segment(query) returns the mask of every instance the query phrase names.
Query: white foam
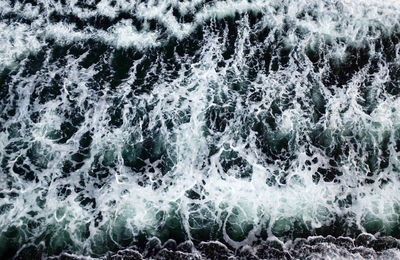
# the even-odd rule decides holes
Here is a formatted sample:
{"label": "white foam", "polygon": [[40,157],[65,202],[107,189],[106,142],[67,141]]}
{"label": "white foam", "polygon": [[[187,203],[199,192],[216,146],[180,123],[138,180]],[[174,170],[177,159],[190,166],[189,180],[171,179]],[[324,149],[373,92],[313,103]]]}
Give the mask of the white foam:
{"label": "white foam", "polygon": [[[13,172],[10,177],[13,187],[9,188],[3,183],[4,190],[17,192],[19,197],[4,200],[15,207],[0,216],[0,227],[20,226],[30,210],[38,211],[37,218],[44,218],[44,225],[56,225],[55,233],[70,230],[71,238],[82,252],[89,252],[98,237],[109,237],[118,244],[121,234],[133,237],[143,230],[148,236],[157,235],[170,214],[178,214],[189,239],[194,237],[190,219],[197,216],[225,228],[230,216],[253,226],[245,240],[235,241],[224,228],[224,240],[236,248],[256,240],[262,229],[266,228],[270,237],[279,236],[292,228],[294,220],[302,221],[310,230],[331,224],[336,216],[346,216],[364,229],[366,219],[379,219],[388,228],[392,227],[399,199],[397,193],[400,184],[395,171],[399,164],[399,156],[394,147],[394,132],[399,129],[400,99],[386,93],[383,86],[390,78],[388,65],[384,63],[371,79],[377,105],[369,115],[360,103],[360,88],[365,82],[368,72],[365,68],[354,75],[346,85],[331,92],[321,81],[326,71],[315,72],[313,65],[305,54],[305,47],[326,48],[326,63],[333,56],[339,62],[346,60],[346,46],[362,46],[381,36],[381,31],[390,33],[398,22],[398,4],[360,1],[341,1],[337,3],[314,1],[287,1],[287,13],[280,1],[223,1],[214,3],[166,1],[151,1],[139,4],[128,1],[116,1],[114,8],[109,1],[102,0],[95,11],[84,10],[71,2],[66,10],[82,18],[100,15],[114,18],[122,11],[133,13],[143,20],[155,19],[167,29],[167,33],[181,39],[193,32],[196,26],[203,25],[204,41],[198,52],[198,58],[174,55],[181,68],[173,78],[160,57],[147,74],[164,77],[153,83],[147,94],[134,94],[137,67],[146,57],[136,61],[121,84],[113,89],[106,83],[96,91],[90,88],[98,69],[95,64],[86,69],[78,65],[89,53],[79,57],[67,56],[67,65],[50,64],[47,56],[44,70],[21,80],[15,75],[12,86],[19,95],[16,115],[6,124],[21,123],[23,134],[28,146],[11,154],[8,164],[10,170],[19,156],[24,156],[34,144],[41,148],[37,155],[48,162],[47,168],[37,170],[38,182],[30,182]],[[29,53],[39,51],[48,39],[54,39],[60,46],[93,39],[117,48],[136,48],[143,51],[160,46],[166,39],[159,31],[137,30],[130,19],[122,20],[105,30],[87,26],[82,30],[64,22],[52,23],[45,17],[52,11],[61,12],[61,5],[47,2],[43,15],[35,9],[27,17],[43,16],[31,25],[0,23],[0,68],[10,66]],[[361,185],[364,163],[356,148],[352,148],[337,167],[342,174],[336,182],[315,181],[312,176],[318,173],[318,168],[326,168],[330,158],[321,148],[304,145],[311,139],[309,132],[318,127],[332,139],[336,138],[348,145],[352,136],[359,135],[359,149],[366,149],[367,144],[379,151],[386,134],[391,133],[389,164],[372,185]],[[261,137],[247,125],[247,119],[260,120],[267,125],[266,115],[275,99],[283,100],[294,90],[294,96],[277,116],[277,128],[265,134],[290,138],[293,157],[287,162],[279,159],[269,162],[257,141]],[[145,138],[145,130],[153,131],[157,128],[161,142],[174,165],[167,173],[162,173],[155,162],[146,161],[148,168],[144,174],[124,165],[123,150],[126,145],[140,144]],[[301,49],[290,54],[288,64],[266,74],[262,69],[254,82],[246,81],[249,60],[258,51],[270,46],[282,32],[286,22],[292,24],[283,38],[283,47]],[[250,11],[259,12],[265,15],[256,26],[251,28],[246,14],[237,23],[238,35],[233,56],[225,61],[222,54],[226,51],[227,30],[223,36],[215,31],[216,20]],[[83,121],[66,144],[59,144],[49,136],[49,132],[60,130],[65,113],[75,108],[85,112]],[[93,138],[90,152],[80,168],[63,179],[63,161],[79,151],[80,138],[89,130]],[[62,76],[62,94],[44,104],[34,103],[30,108],[30,98],[37,82],[43,89],[58,73]],[[311,102],[307,94],[313,86],[308,77],[312,77],[327,102],[325,113],[317,123],[311,120],[312,111],[303,108],[301,102]],[[221,161],[222,153],[234,151],[253,169],[251,177],[239,179],[240,167],[225,171]],[[225,132],[214,131],[207,123],[207,111],[213,107],[235,109],[227,120]],[[97,156],[106,161],[107,155],[117,166],[107,168],[111,172],[99,189],[96,177],[89,175]],[[111,127],[108,110],[113,108],[116,99],[122,107],[122,127]],[[252,45],[250,41],[253,31],[270,26],[271,32],[263,42]],[[171,6],[178,8],[182,14],[193,12],[194,21],[190,24],[180,21],[172,14]],[[74,232],[88,222],[90,238],[84,241]],[[137,184],[146,175],[149,183],[164,182],[157,189]],[[258,90],[262,93],[261,101],[249,102],[250,89]],[[0,2],[1,13],[8,13],[23,9]],[[81,205],[81,195],[96,199],[96,207]],[[71,194],[64,199],[58,193],[59,188],[70,184]],[[232,82],[239,83],[249,92],[247,97],[232,88]],[[186,193],[191,188],[201,193],[200,199],[189,199]],[[0,146],[5,147],[15,139],[7,140],[7,133],[1,132]],[[44,190],[46,201],[42,210],[37,204],[36,199]],[[346,199],[349,194],[353,196],[352,205],[341,206],[338,201]],[[34,123],[30,118],[30,109],[40,112],[40,118]],[[379,187],[379,177],[392,180],[385,186]],[[303,11],[311,12],[304,19],[296,18]],[[295,28],[303,28],[305,33],[300,36],[296,34]],[[113,56],[108,56],[100,62],[110,62]],[[317,163],[307,166],[306,162],[315,159]],[[169,130],[167,119],[172,121],[173,127]],[[94,220],[100,212],[103,220]],[[37,236],[44,231],[38,227]],[[242,135],[243,128],[250,133]],[[224,60],[225,68],[218,64]],[[194,13],[197,5],[203,5]],[[212,146],[215,153],[210,157]]]}

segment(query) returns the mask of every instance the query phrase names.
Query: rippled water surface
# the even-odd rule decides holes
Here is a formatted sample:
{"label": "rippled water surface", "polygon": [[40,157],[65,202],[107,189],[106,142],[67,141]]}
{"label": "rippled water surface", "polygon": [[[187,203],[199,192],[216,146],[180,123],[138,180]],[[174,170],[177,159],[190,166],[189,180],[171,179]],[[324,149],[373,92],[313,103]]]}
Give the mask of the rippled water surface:
{"label": "rippled water surface", "polygon": [[[230,255],[242,259],[344,259],[400,259],[400,235],[400,2],[392,0],[229,0],[223,1],[189,0],[0,0],[0,259],[22,259],[83,256],[99,258],[133,250],[144,257],[163,259],[178,259],[177,255],[168,256],[158,253],[160,243],[193,243],[193,250],[178,249],[180,259],[222,259]],[[176,252],[167,244],[164,251]]]}

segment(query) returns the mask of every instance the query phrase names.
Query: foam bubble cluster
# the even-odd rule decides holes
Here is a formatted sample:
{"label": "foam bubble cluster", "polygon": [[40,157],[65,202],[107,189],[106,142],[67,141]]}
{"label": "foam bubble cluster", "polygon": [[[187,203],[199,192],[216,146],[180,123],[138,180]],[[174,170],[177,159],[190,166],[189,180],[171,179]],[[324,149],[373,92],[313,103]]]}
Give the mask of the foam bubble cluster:
{"label": "foam bubble cluster", "polygon": [[146,1],[113,0],[67,1],[60,0],[4,1],[0,2],[0,193],[0,258],[26,257],[36,251],[50,257],[64,253],[99,257],[133,245],[139,247],[152,237],[165,241],[171,238],[179,242],[192,240],[195,244],[217,239],[234,250],[268,240],[290,243],[296,239],[319,235],[356,237],[362,233],[400,238],[400,177],[400,43],[400,5],[394,1],[305,1],[299,0],[277,1],[176,1],[172,0]]}

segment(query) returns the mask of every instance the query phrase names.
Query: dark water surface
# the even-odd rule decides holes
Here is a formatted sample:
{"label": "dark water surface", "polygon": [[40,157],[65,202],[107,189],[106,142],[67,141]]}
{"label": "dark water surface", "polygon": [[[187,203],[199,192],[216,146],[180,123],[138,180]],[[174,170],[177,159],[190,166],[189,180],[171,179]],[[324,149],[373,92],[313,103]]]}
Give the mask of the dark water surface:
{"label": "dark water surface", "polygon": [[140,257],[162,259],[314,259],[400,259],[400,116],[400,5],[397,1],[361,0],[239,0],[235,1],[181,0],[70,0],[0,0],[0,259],[44,259],[58,256],[65,259],[81,256],[97,258]]}

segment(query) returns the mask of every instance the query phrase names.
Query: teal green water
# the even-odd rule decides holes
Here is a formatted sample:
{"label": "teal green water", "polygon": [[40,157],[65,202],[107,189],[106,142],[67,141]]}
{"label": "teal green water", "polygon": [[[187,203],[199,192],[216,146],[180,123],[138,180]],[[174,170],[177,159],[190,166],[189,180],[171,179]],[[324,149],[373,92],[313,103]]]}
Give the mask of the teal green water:
{"label": "teal green water", "polygon": [[166,1],[0,1],[0,173],[0,258],[28,257],[38,251],[49,257],[65,253],[98,257],[131,246],[141,247],[153,236],[166,240],[202,242],[216,240],[235,248],[277,238],[284,242],[316,235],[354,238],[361,233],[400,238],[400,161],[400,44],[399,4],[395,2],[368,1]]}

